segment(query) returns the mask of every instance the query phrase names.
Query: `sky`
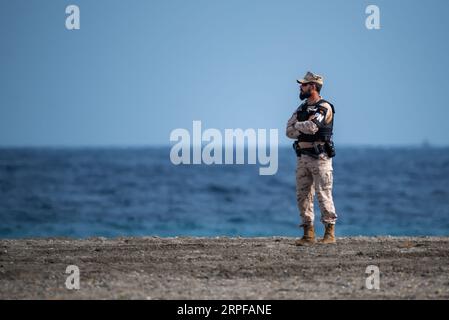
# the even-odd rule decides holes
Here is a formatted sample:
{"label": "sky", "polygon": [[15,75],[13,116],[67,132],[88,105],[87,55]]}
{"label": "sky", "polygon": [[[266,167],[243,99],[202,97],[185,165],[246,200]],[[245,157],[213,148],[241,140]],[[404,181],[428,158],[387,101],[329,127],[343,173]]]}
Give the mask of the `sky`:
{"label": "sky", "polygon": [[[359,0],[282,0],[278,1],[254,0],[135,0],[131,1],[113,0],[0,0],[0,146],[133,146],[170,145],[170,133],[177,128],[192,130],[192,120],[202,120],[203,129],[250,128],[278,129],[281,146],[292,143],[285,135],[285,123],[299,104],[297,80],[309,70],[324,76],[323,97],[333,103],[336,109],[334,135],[336,145],[419,145],[425,142],[435,145],[449,145],[448,123],[449,59],[448,51],[449,1]],[[67,30],[65,8],[72,3],[80,8],[80,30]],[[373,4],[380,8],[380,30],[370,30],[365,27],[366,7]]]}

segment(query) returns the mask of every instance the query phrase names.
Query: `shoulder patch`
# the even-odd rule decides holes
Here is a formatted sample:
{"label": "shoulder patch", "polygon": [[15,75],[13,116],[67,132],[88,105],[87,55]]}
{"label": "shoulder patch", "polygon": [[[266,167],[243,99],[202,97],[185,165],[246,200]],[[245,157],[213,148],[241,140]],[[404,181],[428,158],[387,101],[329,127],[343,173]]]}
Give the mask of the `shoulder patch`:
{"label": "shoulder patch", "polygon": [[335,114],[335,109],[333,105],[332,103],[331,105],[331,103],[327,101],[324,101],[317,106],[322,107],[323,107],[327,109],[328,110],[332,111],[333,114]]}
{"label": "shoulder patch", "polygon": [[314,119],[319,122],[321,123],[325,119],[326,113],[326,111],[321,108],[319,108],[316,112],[314,116]]}
{"label": "shoulder patch", "polygon": [[328,110],[332,110],[332,108],[330,104],[326,102],[322,102],[324,103],[319,104],[319,107],[324,108]]}

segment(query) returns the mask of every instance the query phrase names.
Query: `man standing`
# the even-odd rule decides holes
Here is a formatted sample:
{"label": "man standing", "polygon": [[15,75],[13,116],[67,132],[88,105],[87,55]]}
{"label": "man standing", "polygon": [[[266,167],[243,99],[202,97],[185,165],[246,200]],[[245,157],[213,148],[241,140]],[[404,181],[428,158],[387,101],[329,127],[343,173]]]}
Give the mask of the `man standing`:
{"label": "man standing", "polygon": [[297,80],[300,85],[300,100],[306,99],[297,109],[287,123],[286,134],[290,139],[297,139],[294,144],[297,157],[296,182],[296,190],[297,202],[302,222],[300,226],[304,228],[304,236],[294,243],[300,246],[313,244],[315,240],[314,221],[314,193],[316,192],[321,213],[321,221],[325,226],[325,233],[323,239],[318,242],[325,244],[335,244],[335,225],[337,217],[332,197],[333,170],[332,165],[332,157],[336,154],[332,140],[334,116],[335,112],[333,105],[322,98],[320,94],[323,83],[323,78],[315,73],[307,72],[303,79]]}

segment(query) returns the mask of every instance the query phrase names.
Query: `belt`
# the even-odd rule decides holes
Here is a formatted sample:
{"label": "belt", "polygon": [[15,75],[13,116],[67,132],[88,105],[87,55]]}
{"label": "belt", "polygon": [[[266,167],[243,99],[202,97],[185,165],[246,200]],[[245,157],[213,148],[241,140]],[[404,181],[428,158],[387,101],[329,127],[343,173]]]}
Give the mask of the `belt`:
{"label": "belt", "polygon": [[303,148],[299,149],[299,155],[297,156],[301,156],[302,154],[310,156],[317,159],[319,158],[319,155],[325,152],[324,146],[322,145],[315,145],[315,147],[311,148]]}

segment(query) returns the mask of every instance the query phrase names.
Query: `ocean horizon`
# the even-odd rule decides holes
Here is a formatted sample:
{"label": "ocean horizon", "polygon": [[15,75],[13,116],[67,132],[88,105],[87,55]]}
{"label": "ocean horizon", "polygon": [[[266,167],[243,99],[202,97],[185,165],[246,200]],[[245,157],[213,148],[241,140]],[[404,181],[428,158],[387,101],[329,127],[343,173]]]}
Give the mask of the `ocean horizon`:
{"label": "ocean horizon", "polygon": [[[149,236],[171,237],[176,236],[238,236],[247,237],[270,236],[299,236],[299,213],[296,205],[295,186],[295,170],[296,158],[290,146],[279,146],[278,172],[271,176],[261,176],[258,172],[260,165],[173,165],[170,160],[170,146],[66,146],[30,147],[11,147],[0,147],[0,238],[47,237],[63,237],[84,238],[88,237]],[[337,236],[374,236],[378,235],[407,236],[449,236],[449,146],[433,146],[425,143],[416,146],[337,146],[337,156],[333,159],[334,175],[334,200],[339,218],[336,229]],[[318,204],[315,200],[316,227],[322,233]]]}

